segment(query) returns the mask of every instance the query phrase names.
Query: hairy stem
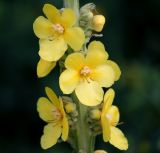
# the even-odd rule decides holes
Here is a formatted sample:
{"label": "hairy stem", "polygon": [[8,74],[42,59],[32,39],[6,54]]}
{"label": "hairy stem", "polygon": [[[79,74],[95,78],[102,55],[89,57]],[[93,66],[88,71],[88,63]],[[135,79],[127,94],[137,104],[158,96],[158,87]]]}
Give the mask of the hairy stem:
{"label": "hairy stem", "polygon": [[[95,137],[91,131],[89,127],[89,125],[87,121],[88,113],[88,107],[80,103],[78,99],[75,94],[74,92],[72,95],[71,94],[73,100],[76,104],[78,113],[78,119],[76,123],[76,128],[74,132],[75,132],[75,139],[73,140],[75,144],[75,152],[78,153],[93,153],[95,144]],[[70,8],[73,9],[76,14],[77,18],[77,21],[76,26],[79,26],[79,0],[63,0],[65,9],[66,8]],[[85,43],[83,47],[85,53],[86,48],[86,44]]]}
{"label": "hairy stem", "polygon": [[76,126],[77,139],[76,143],[77,148],[76,149],[76,153],[93,153],[94,149],[95,142],[95,138],[90,130],[89,125],[87,121],[88,113],[88,107],[80,103],[75,94],[72,94],[72,97],[77,106],[78,114],[78,120]]}

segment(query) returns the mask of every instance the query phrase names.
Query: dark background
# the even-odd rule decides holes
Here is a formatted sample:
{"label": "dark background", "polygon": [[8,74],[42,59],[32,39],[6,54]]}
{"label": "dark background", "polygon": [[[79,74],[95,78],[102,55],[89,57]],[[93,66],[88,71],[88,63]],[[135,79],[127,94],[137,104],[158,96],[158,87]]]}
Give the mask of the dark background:
{"label": "dark background", "polygon": [[[122,75],[120,80],[113,86],[117,93],[114,103],[119,106],[121,113],[121,121],[125,123],[119,126],[123,130],[129,141],[129,148],[126,153],[160,153],[160,63],[160,1],[158,0],[97,0],[92,1],[86,0],[80,0],[81,5],[90,2],[94,2],[97,6],[98,11],[106,16],[107,21],[103,31],[104,37],[100,39],[106,46],[111,58],[119,64],[122,70]],[[39,141],[45,124],[38,116],[36,109],[36,102],[38,98],[44,94],[44,86],[49,85],[58,91],[58,84],[56,83],[58,79],[58,69],[55,69],[47,78],[39,79],[36,76],[36,65],[39,59],[38,54],[38,40],[35,36],[32,29],[32,25],[35,18],[42,14],[42,10],[43,4],[49,2],[55,4],[58,8],[62,7],[62,0],[52,0],[48,1],[42,0],[0,0],[0,153],[44,153],[59,152],[63,153],[67,152],[71,152],[70,146],[64,143],[55,146],[47,151],[43,151],[40,147]],[[103,143],[101,136],[98,136],[96,144],[96,148],[105,149],[110,153],[118,153],[123,152],[107,144]]]}

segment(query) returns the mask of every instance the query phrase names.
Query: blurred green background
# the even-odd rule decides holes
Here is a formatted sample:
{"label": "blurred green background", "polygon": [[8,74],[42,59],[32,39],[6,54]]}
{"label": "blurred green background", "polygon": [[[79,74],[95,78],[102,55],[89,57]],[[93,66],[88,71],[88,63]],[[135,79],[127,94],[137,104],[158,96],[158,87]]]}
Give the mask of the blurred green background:
{"label": "blurred green background", "polygon": [[[107,21],[103,31],[104,37],[99,39],[105,44],[111,58],[119,64],[122,70],[122,75],[120,80],[113,86],[117,93],[114,103],[119,106],[121,113],[121,120],[125,124],[119,125],[129,140],[129,149],[125,153],[160,153],[160,1],[158,0],[128,0],[80,0],[81,5],[90,2],[94,2],[97,6],[98,11],[106,16]],[[35,36],[32,29],[32,25],[35,18],[42,14],[42,5],[47,2],[55,4],[58,8],[62,7],[62,0],[0,0],[0,69],[0,153],[67,153],[71,152],[70,146],[64,143],[58,144],[54,147],[44,152],[40,147],[39,142],[45,123],[39,119],[36,109],[36,102],[38,98],[44,94],[44,86],[50,85],[58,91],[59,87],[57,86],[58,76],[58,67],[46,78],[42,79],[37,79],[36,74],[36,65],[39,59],[38,54],[38,40]],[[96,148],[101,149],[105,149],[110,153],[118,153],[123,152],[108,144],[104,144],[100,135],[96,142]]]}

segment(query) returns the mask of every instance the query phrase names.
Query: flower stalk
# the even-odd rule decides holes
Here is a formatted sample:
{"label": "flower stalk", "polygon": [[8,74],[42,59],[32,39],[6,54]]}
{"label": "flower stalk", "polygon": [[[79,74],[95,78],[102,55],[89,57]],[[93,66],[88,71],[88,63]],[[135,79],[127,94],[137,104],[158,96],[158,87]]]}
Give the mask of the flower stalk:
{"label": "flower stalk", "polygon": [[[76,153],[92,153],[94,152],[95,138],[91,132],[89,128],[89,126],[87,122],[88,107],[80,103],[78,99],[75,94],[74,92],[72,95],[72,97],[74,102],[76,103],[77,107],[78,114],[78,118],[76,126]],[[77,18],[77,22],[76,24],[78,27],[79,23],[79,0],[64,0],[64,6],[65,8],[69,8],[73,9],[76,14]],[[83,48],[86,48],[85,44],[84,43]],[[86,49],[82,50],[85,52]]]}
{"label": "flower stalk", "polygon": [[80,103],[78,99],[75,94],[72,94],[72,97],[77,106],[78,114],[78,118],[76,126],[76,131],[77,135],[76,137],[77,141],[76,139],[77,144],[76,149],[76,153],[93,153],[94,149],[95,141],[95,136],[92,135],[94,134],[90,131],[89,124],[87,122],[88,107]]}

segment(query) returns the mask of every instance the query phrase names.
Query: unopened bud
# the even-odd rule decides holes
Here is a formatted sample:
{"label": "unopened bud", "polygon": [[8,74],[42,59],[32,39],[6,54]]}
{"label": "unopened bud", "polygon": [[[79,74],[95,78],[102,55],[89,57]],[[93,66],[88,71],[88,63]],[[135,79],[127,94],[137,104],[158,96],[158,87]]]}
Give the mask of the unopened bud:
{"label": "unopened bud", "polygon": [[70,102],[71,103],[67,103],[65,106],[65,109],[67,113],[71,113],[75,111],[76,109],[76,105],[75,104]]}
{"label": "unopened bud", "polygon": [[92,9],[96,8],[94,7],[96,6],[92,3],[88,3],[90,4],[87,4],[82,7],[81,6],[80,13],[80,26],[84,29],[88,29],[89,26],[90,28],[90,22],[92,21],[93,17]]}
{"label": "unopened bud", "polygon": [[104,150],[97,150],[95,151],[93,152],[95,153],[108,153]]}
{"label": "unopened bud", "polygon": [[90,111],[90,116],[92,119],[99,120],[101,116],[101,111],[98,109],[94,109]]}
{"label": "unopened bud", "polygon": [[105,17],[102,15],[95,15],[93,18],[92,23],[92,27],[95,31],[100,32],[101,32],[105,23]]}

